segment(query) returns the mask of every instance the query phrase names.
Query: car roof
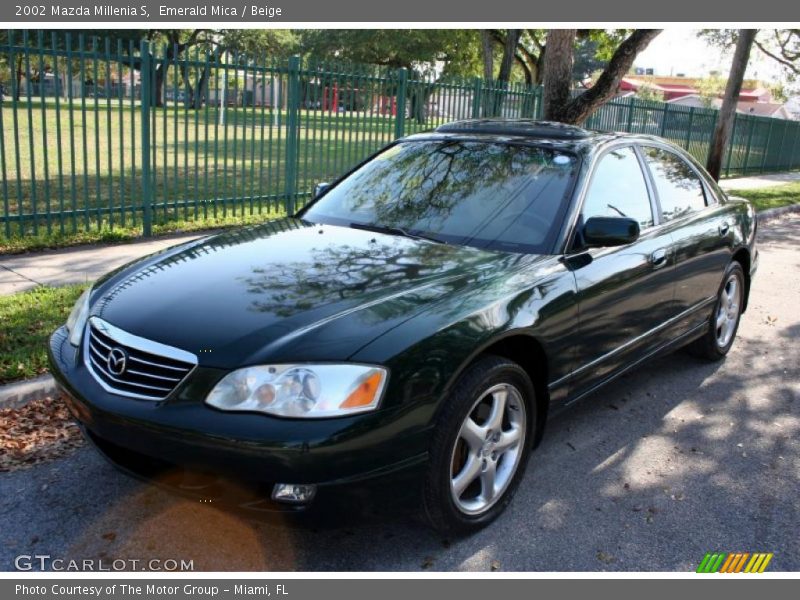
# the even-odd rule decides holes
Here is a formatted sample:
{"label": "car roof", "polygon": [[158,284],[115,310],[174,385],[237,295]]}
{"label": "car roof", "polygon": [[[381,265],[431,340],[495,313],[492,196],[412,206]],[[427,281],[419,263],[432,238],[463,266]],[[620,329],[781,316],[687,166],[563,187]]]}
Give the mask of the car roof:
{"label": "car roof", "polygon": [[593,149],[603,142],[619,138],[623,134],[593,131],[576,126],[556,122],[530,119],[513,119],[485,118],[461,120],[444,124],[432,130],[411,135],[402,139],[415,141],[422,140],[455,138],[502,142],[528,143],[557,149],[584,153]]}
{"label": "car roof", "polygon": [[531,119],[499,119],[486,118],[482,119],[472,119],[456,121],[439,126],[435,131],[443,133],[471,133],[520,136],[546,139],[573,140],[586,139],[598,133],[576,126],[556,122]]}
{"label": "car roof", "polygon": [[444,124],[433,130],[408,136],[404,140],[443,139],[453,138],[492,141],[510,141],[527,143],[580,153],[590,153],[609,142],[618,141],[639,142],[658,142],[670,144],[665,140],[652,135],[621,132],[598,131],[552,121],[525,119],[482,118],[461,120]]}

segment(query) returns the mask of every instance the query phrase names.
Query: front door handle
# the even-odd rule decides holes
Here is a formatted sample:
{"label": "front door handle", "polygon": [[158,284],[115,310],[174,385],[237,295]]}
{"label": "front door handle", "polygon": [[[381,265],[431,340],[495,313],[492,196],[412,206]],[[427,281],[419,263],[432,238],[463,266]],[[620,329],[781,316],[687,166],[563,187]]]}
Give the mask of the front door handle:
{"label": "front door handle", "polygon": [[668,254],[669,256],[668,249],[664,248],[654,250],[650,256],[650,262],[653,267],[658,268],[663,266],[667,264]]}
{"label": "front door handle", "polygon": [[728,222],[723,222],[719,227],[719,233],[721,237],[722,237],[726,236],[729,230],[730,226]]}

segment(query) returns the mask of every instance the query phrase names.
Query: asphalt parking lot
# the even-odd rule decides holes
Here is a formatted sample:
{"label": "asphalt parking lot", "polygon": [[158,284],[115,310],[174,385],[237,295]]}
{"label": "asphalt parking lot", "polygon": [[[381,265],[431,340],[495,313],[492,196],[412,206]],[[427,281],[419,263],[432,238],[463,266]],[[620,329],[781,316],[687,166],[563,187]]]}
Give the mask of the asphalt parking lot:
{"label": "asphalt parking lot", "polygon": [[609,386],[568,413],[551,422],[541,447],[534,453],[514,502],[499,520],[476,535],[447,540],[425,528],[410,512],[317,528],[251,522],[218,509],[173,496],[121,475],[86,445],[65,458],[0,476],[0,569],[13,570],[16,555],[48,554],[55,558],[191,559],[196,570],[477,570],[566,571],[625,570],[692,571],[706,551],[774,552],[769,571],[800,571],[800,282],[800,216],[792,215],[762,227],[760,234],[761,266],[733,351],[723,363],[706,364],[680,352],[653,362]]}

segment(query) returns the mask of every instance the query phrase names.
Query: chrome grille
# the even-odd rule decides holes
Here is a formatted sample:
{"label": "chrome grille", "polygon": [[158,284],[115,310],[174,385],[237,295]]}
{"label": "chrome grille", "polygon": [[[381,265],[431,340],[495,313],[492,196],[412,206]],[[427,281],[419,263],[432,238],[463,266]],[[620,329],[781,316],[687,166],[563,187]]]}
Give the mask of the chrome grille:
{"label": "chrome grille", "polygon": [[197,364],[197,358],[191,353],[130,334],[112,325],[97,317],[92,317],[89,321],[84,344],[84,362],[89,370],[104,389],[112,393],[137,398],[152,400],[164,400],[181,383]]}

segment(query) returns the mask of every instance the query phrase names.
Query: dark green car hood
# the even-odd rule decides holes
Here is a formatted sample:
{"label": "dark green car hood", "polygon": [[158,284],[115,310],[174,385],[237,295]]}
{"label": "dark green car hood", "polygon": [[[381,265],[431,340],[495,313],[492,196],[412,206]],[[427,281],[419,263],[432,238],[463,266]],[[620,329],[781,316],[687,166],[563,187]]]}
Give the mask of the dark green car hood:
{"label": "dark green car hood", "polygon": [[535,257],[485,251],[329,225],[316,225],[295,219],[284,219],[259,226],[223,233],[162,252],[122,268],[97,283],[90,312],[131,333],[198,354],[201,365],[230,368],[267,361],[343,360],[377,337],[445,297],[467,292],[484,281],[509,272],[523,259],[535,261]]}

